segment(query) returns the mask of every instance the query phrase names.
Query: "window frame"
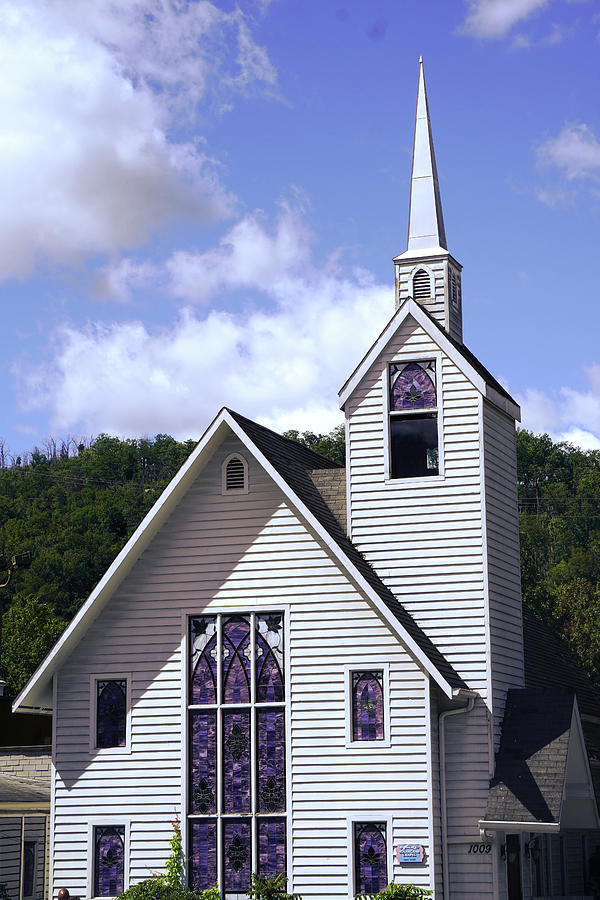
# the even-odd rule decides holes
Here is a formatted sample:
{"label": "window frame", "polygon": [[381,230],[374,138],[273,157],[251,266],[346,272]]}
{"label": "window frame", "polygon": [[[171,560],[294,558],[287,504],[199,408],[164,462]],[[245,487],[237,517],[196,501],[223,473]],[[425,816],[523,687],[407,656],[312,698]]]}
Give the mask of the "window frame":
{"label": "window frame", "polygon": [[348,873],[348,900],[355,900],[356,894],[356,873],[354,849],[354,824],[359,823],[367,824],[381,822],[385,823],[386,827],[387,883],[394,881],[393,834],[393,817],[388,811],[379,812],[368,809],[346,816],[347,830],[347,851]]}
{"label": "window frame", "polygon": [[[386,361],[382,381],[384,426],[383,430],[384,438],[384,481],[387,486],[399,486],[419,484],[430,484],[435,485],[445,478],[443,432],[442,354],[439,350],[435,352],[410,354],[406,357],[395,357]],[[428,411],[421,410],[396,412],[390,410],[390,366],[394,364],[401,364],[420,363],[431,360],[435,361],[436,379],[436,405],[438,448],[438,474],[427,476],[405,476],[397,478],[392,478],[391,451],[391,418],[407,417]]]}
{"label": "window frame", "polygon": [[[264,814],[257,811],[242,817],[251,820],[253,857],[253,863],[257,861],[257,822],[261,817],[282,818],[286,819],[286,875],[288,879],[288,890],[293,894],[292,876],[292,786],[290,656],[290,604],[278,602],[270,606],[256,605],[250,609],[207,605],[202,608],[190,607],[181,610],[181,658],[182,662],[181,719],[182,750],[181,785],[180,803],[182,830],[182,846],[186,860],[191,852],[189,841],[189,822],[204,816],[189,813],[189,795],[190,791],[189,776],[190,753],[189,740],[189,709],[220,709],[225,705],[221,702],[194,707],[190,702],[190,648],[188,639],[190,618],[203,616],[267,615],[280,612],[283,616],[284,638],[284,700],[278,703],[231,704],[231,707],[257,709],[278,706],[285,710],[285,758],[286,774],[285,813]],[[217,820],[217,882],[222,890],[223,867],[222,848],[223,822],[241,816],[222,812],[211,815],[207,814],[204,818]],[[217,754],[217,792],[220,799],[222,791],[222,758]],[[253,764],[251,771],[251,784],[255,782],[256,772]],[[245,892],[237,896],[245,898]]]}
{"label": "window frame", "polygon": [[[90,755],[114,756],[131,754],[131,712],[132,708],[131,691],[132,673],[93,673],[89,675],[90,705],[89,736],[89,751]],[[121,747],[98,747],[96,743],[97,737],[97,685],[98,681],[126,681],[126,712],[125,745]]]}
{"label": "window frame", "polygon": [[[22,865],[21,880],[22,900],[29,900],[36,895],[36,881],[38,866],[38,840],[26,840],[23,838],[22,846],[23,860]],[[32,882],[32,889],[31,893],[25,893],[25,844],[33,844],[33,867],[31,880]]]}
{"label": "window frame", "polygon": [[[363,752],[372,753],[391,747],[390,718],[389,663],[377,663],[371,667],[367,661],[364,665],[354,664],[344,666],[345,704],[345,748],[356,753]],[[383,740],[362,741],[353,739],[352,704],[352,675],[358,672],[382,672],[383,676],[384,731],[384,736]]]}
{"label": "window frame", "polygon": [[[232,452],[226,456],[221,465],[221,495],[243,495],[249,493],[249,470],[247,458],[242,453],[236,452]],[[242,463],[244,471],[244,484],[242,488],[227,488],[227,466],[232,459],[239,459]]]}
{"label": "window frame", "polygon": [[[96,827],[106,827],[111,826],[124,827],[125,831],[124,838],[124,858],[123,891],[127,890],[130,885],[129,879],[130,859],[131,816],[126,816],[118,813],[114,816],[106,815],[89,817],[87,823],[87,887],[86,896],[93,900],[108,900],[103,896],[99,897],[94,894],[95,874],[94,866],[95,860],[95,848],[94,835]],[[119,895],[108,895],[114,897]]]}

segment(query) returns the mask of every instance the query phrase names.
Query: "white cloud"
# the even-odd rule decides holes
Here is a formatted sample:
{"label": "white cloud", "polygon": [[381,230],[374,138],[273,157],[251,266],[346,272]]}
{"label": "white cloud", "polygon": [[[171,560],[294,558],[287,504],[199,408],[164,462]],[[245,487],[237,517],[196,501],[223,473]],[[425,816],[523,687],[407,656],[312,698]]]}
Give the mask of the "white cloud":
{"label": "white cloud", "polygon": [[89,254],[113,253],[143,243],[154,229],[173,219],[211,220],[232,213],[233,199],[220,185],[217,167],[194,140],[175,142],[170,135],[173,109],[186,114],[189,126],[199,99],[219,101],[259,84],[272,90],[277,77],[263,48],[256,45],[242,12],[225,13],[206,0],[183,5],[173,0],[93,0],[0,0],[0,98],[4,122],[0,138],[0,278],[28,275],[40,263],[74,264]]}
{"label": "white cloud", "polygon": [[[169,328],[150,330],[140,322],[106,324],[92,323],[82,329],[65,325],[55,336],[55,355],[51,366],[17,373],[29,407],[50,410],[53,427],[60,431],[133,435],[166,431],[180,437],[198,436],[222,404],[231,406],[276,428],[293,427],[327,430],[340,421],[336,392],[393,310],[393,293],[362,270],[341,271],[331,262],[319,269],[312,264],[308,251],[309,235],[300,216],[285,208],[273,229],[249,216],[231,230],[226,241],[210,253],[197,256],[198,278],[207,277],[210,286],[200,292],[243,287],[252,292],[262,277],[273,302],[273,310],[232,313],[212,311],[202,317],[185,308]],[[200,296],[190,275],[190,294]],[[258,248],[256,261],[250,257],[252,243]]]}
{"label": "white cloud", "polygon": [[591,178],[597,179],[600,175],[600,144],[593,131],[587,124],[566,125],[559,135],[544,142],[538,150],[538,159],[542,164],[554,166],[561,170],[568,180]]}
{"label": "white cloud", "polygon": [[522,407],[523,418],[522,423],[523,427],[538,433],[547,432],[556,440],[567,440],[585,449],[595,449],[600,446],[600,365],[595,363],[585,369],[588,384],[586,389],[579,391],[567,386],[562,387],[554,397],[538,389],[529,389],[521,396],[517,398]]}
{"label": "white cloud", "polygon": [[463,27],[464,31],[476,37],[487,39],[502,38],[516,24],[528,18],[547,5],[548,0],[468,0],[469,9]]}

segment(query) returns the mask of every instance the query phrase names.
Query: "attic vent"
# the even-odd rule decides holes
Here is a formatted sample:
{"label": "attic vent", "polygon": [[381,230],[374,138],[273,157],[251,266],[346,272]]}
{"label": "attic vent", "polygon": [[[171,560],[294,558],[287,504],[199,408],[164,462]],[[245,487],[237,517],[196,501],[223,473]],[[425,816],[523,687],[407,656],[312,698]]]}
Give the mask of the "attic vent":
{"label": "attic vent", "polygon": [[226,463],[225,482],[225,491],[240,491],[244,490],[246,486],[245,467],[244,463],[240,457],[234,456]]}
{"label": "attic vent", "polygon": [[451,300],[454,308],[458,308],[458,293],[457,278],[454,272],[450,271]]}
{"label": "attic vent", "polygon": [[419,269],[413,276],[412,282],[413,290],[413,298],[419,301],[427,299],[431,297],[431,281],[429,273],[423,269]]}

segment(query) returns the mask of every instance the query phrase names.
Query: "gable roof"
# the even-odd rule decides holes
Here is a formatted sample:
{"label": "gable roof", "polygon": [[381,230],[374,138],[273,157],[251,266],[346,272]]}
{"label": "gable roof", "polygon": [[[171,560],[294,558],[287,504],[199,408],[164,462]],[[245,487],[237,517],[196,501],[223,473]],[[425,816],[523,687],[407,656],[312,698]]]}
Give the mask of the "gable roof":
{"label": "gable roof", "polygon": [[233,431],[278,485],[300,516],[329,549],[342,570],[373,605],[419,666],[429,673],[447,695],[466,688],[465,683],[347,538],[342,528],[310,477],[311,470],[340,469],[338,464],[224,407],[213,421],[190,456],[169,484],[95,587],[86,601],[15,700],[13,711],[51,711],[50,686],[52,676],[64,662],[141,555],[221,443],[225,431]]}
{"label": "gable roof", "polygon": [[342,408],[364,376],[408,317],[412,316],[450,358],[478,390],[491,402],[520,422],[520,407],[502,385],[493,377],[489,371],[466,346],[450,336],[442,326],[426,308],[409,297],[396,311],[384,329],[339,392],[339,403]]}

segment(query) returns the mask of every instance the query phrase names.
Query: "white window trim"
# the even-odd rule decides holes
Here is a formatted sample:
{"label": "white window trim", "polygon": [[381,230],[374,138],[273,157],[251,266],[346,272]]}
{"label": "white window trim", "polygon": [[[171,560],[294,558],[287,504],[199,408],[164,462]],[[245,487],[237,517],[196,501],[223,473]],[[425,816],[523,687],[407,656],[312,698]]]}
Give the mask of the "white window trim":
{"label": "white window trim", "polygon": [[86,896],[95,900],[107,900],[107,897],[95,898],[94,892],[94,828],[100,826],[124,826],[125,830],[124,843],[124,890],[129,889],[130,849],[131,817],[117,813],[113,816],[107,815],[88,817],[87,860],[87,887]]}
{"label": "white window trim", "polygon": [[[372,754],[384,749],[391,747],[390,720],[389,663],[378,663],[371,665],[367,662],[363,665],[356,664],[344,666],[345,702],[345,748],[354,753],[359,753],[363,752]],[[353,740],[352,735],[352,673],[357,672],[370,672],[382,671],[383,675],[384,730],[384,740],[363,741]]]}
{"label": "white window trim", "polygon": [[[382,380],[384,426],[383,430],[384,438],[384,483],[390,487],[400,487],[425,484],[436,485],[445,479],[443,429],[443,404],[442,353],[438,351],[427,353],[417,353],[391,359],[387,360]],[[397,478],[391,478],[391,465],[390,454],[391,450],[389,394],[390,388],[390,365],[396,363],[408,364],[412,362],[420,362],[435,359],[436,369],[437,425],[438,435],[438,475]]]}
{"label": "white window trim", "polygon": [[387,811],[383,813],[367,810],[347,816],[347,853],[348,875],[348,900],[353,900],[356,895],[354,857],[354,822],[360,822],[364,823],[371,822],[386,822],[387,874],[388,884],[394,880],[393,855],[393,818]]}
{"label": "white window trim", "polygon": [[[223,495],[228,494],[248,494],[249,490],[249,472],[247,459],[239,452],[229,453],[222,463],[221,468],[221,492]],[[242,462],[244,470],[244,486],[241,488],[227,488],[226,484],[227,476],[227,464],[233,459],[238,459]]]}
{"label": "white window trim", "polygon": [[[89,679],[90,701],[89,740],[89,754],[96,756],[118,756],[131,754],[131,712],[132,708],[131,689],[132,677],[131,673],[91,673]],[[96,724],[97,702],[97,682],[106,680],[111,681],[126,681],[126,742],[124,747],[114,747],[100,748],[96,746]]]}
{"label": "white window trim", "polygon": [[[182,666],[181,715],[182,753],[180,813],[183,852],[187,860],[189,852],[189,827],[188,800],[189,738],[188,730],[189,690],[189,649],[188,630],[190,617],[219,615],[226,616],[250,614],[246,609],[225,607],[208,603],[201,608],[195,607],[184,608],[181,612],[181,654]],[[286,773],[286,812],[280,816],[286,819],[286,856],[288,884],[287,891],[293,894],[292,845],[292,804],[291,703],[290,652],[291,647],[290,604],[277,602],[269,606],[259,605],[251,607],[250,612],[259,615],[281,612],[284,618],[284,702],[281,706],[285,709]],[[222,814],[217,817],[219,831],[217,861],[217,881],[221,888],[222,868],[221,854],[219,850],[221,823],[226,816]],[[259,814],[252,814],[252,840],[254,845],[256,832],[255,821]],[[220,795],[221,787],[220,768],[217,770],[217,789]],[[219,706],[207,705],[206,709],[215,709]],[[222,764],[218,756],[218,768]],[[245,898],[246,894],[240,894],[239,898]]]}

